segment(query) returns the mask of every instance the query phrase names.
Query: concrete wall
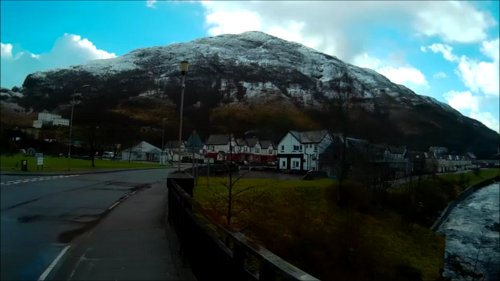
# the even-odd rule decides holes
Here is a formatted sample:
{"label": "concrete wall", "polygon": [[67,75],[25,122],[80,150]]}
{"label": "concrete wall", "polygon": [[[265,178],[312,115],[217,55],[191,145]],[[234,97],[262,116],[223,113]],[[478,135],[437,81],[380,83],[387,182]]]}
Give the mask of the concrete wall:
{"label": "concrete wall", "polygon": [[500,176],[496,176],[495,178],[485,180],[468,188],[459,195],[451,202],[448,205],[437,220],[430,228],[434,232],[438,230],[443,223],[447,220],[452,210],[461,202],[467,198],[472,194],[478,190],[482,188],[492,184],[500,181]]}

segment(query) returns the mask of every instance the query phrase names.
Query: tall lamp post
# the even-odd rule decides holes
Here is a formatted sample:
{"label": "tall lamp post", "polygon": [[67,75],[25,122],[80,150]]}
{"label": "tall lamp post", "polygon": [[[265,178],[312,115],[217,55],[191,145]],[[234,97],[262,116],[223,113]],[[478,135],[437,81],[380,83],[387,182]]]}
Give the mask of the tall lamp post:
{"label": "tall lamp post", "polygon": [[89,85],[84,85],[74,90],[74,94],[72,96],[72,104],[71,111],[69,136],[69,140],[68,159],[68,171],[70,171],[70,164],[71,154],[72,136],[72,131],[73,115],[74,111],[75,97],[78,91],[84,88],[87,88],[91,86]]}
{"label": "tall lamp post", "polygon": [[167,119],[168,118],[163,118],[162,123],[163,121],[162,136],[162,142],[161,159],[161,164],[165,164],[164,161],[165,161],[164,156],[164,142],[165,126],[165,122]]}
{"label": "tall lamp post", "polygon": [[180,167],[181,159],[181,155],[182,139],[182,135],[183,115],[183,104],[184,100],[185,80],[185,74],[187,73],[189,65],[188,61],[182,61],[181,64],[181,73],[182,77],[181,88],[181,95],[180,110],[179,139],[178,156],[179,154],[178,163],[178,170],[180,173],[181,169]]}

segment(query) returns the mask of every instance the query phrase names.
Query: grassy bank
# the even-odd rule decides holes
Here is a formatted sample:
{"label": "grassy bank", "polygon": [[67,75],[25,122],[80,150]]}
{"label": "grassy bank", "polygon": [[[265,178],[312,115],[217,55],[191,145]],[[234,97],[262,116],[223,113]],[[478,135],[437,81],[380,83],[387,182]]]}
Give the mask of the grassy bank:
{"label": "grassy bank", "polygon": [[490,178],[500,175],[500,169],[496,168],[491,168],[493,169],[481,169],[479,173],[476,174],[472,172],[468,172],[463,174],[449,174],[439,175],[437,176],[441,178],[450,181],[458,181],[464,178],[465,176],[465,180],[470,184],[468,185],[473,185]]}
{"label": "grassy bank", "polygon": [[398,213],[402,215],[403,220],[414,222],[426,227],[430,227],[435,221],[450,202],[456,198],[460,193],[470,186],[499,175],[500,169],[483,169],[478,172],[471,172],[455,174],[445,174],[407,183],[389,191],[387,198],[387,205]]}
{"label": "grassy bank", "polygon": [[[338,189],[335,181],[327,179],[311,181],[281,181],[261,179],[239,179],[233,189],[231,226],[243,232],[271,251],[321,280],[436,280],[439,276],[439,269],[444,251],[444,239],[434,234],[426,228],[413,224],[402,223],[401,217],[397,212],[382,209],[356,205],[341,209],[334,203]],[[195,198],[212,218],[222,223],[227,222],[228,208],[228,179],[210,178],[207,186],[207,178],[199,178],[194,194]]]}
{"label": "grassy bank", "polygon": [[[28,157],[21,155],[16,155],[12,157],[6,156],[0,156],[1,171],[8,172],[21,171],[21,160],[26,159],[28,162],[28,172],[42,172],[46,173],[55,172],[65,172],[68,168],[68,158],[52,158],[44,157],[44,161],[43,170],[37,170],[37,162],[35,157]],[[71,159],[71,171],[86,171],[99,170],[116,169],[139,168],[151,168],[160,167],[159,163],[138,163],[122,161],[100,160],[95,158],[95,167],[91,166],[91,160]]]}

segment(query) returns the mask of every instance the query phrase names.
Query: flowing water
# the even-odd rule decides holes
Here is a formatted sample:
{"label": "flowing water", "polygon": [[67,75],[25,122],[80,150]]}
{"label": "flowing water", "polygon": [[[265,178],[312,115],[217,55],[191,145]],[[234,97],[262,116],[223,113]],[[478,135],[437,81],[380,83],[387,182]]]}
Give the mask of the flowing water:
{"label": "flowing water", "polygon": [[456,280],[499,280],[500,263],[499,244],[500,218],[500,188],[499,183],[495,183],[477,191],[465,200],[459,203],[453,210],[448,219],[440,228],[437,232],[446,235],[445,270],[443,276]]}

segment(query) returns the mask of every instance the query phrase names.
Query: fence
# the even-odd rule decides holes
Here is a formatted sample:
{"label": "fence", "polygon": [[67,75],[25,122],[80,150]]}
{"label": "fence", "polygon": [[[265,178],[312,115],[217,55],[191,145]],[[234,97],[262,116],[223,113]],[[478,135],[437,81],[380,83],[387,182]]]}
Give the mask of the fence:
{"label": "fence", "polygon": [[201,281],[206,280],[257,280],[261,281],[282,280],[298,281],[302,280],[319,281],[319,280],[290,264],[252,241],[240,232],[233,232],[213,221],[204,213],[200,205],[193,199],[194,179],[185,173],[170,174],[167,180],[168,196],[168,222],[174,229],[177,235],[181,249],[197,279]]}

